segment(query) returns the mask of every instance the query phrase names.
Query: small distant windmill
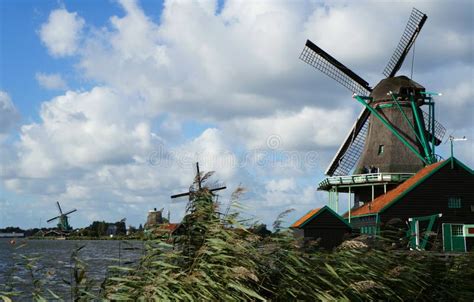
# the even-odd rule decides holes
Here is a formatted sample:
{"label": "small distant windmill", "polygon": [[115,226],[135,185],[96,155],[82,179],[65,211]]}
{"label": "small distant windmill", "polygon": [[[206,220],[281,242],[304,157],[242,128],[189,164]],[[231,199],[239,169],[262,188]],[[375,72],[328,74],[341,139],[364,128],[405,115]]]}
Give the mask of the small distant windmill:
{"label": "small distant windmill", "polygon": [[49,223],[53,221],[54,220],[59,219],[57,226],[61,231],[66,232],[72,230],[72,228],[69,224],[68,219],[68,215],[70,215],[72,213],[77,211],[77,209],[74,209],[65,213],[63,213],[59,202],[55,202],[57,203],[57,207],[60,214],[61,215],[59,215],[48,220],[46,221]]}
{"label": "small distant windmill", "polygon": [[198,161],[196,164],[196,175],[193,183],[190,187],[188,192],[172,195],[171,198],[173,199],[186,196],[189,196],[189,201],[186,207],[187,214],[184,216],[182,221],[174,232],[175,239],[175,243],[182,247],[184,255],[188,256],[190,260],[194,257],[195,253],[203,243],[209,222],[217,218],[216,206],[215,208],[216,202],[212,199],[215,195],[214,192],[226,189],[226,186],[217,186],[213,187],[203,186],[203,184],[214,172],[208,172],[203,175],[201,175]]}
{"label": "small distant windmill", "polygon": [[[190,200],[194,194],[199,191],[203,190],[207,190],[212,194],[214,195],[213,192],[226,189],[226,186],[217,186],[213,188],[203,187],[202,185],[205,180],[209,178],[212,174],[212,172],[209,172],[202,176],[199,168],[199,164],[200,163],[196,162],[196,174],[194,183],[190,188],[188,192],[172,195],[171,198],[173,199],[186,196],[190,196]],[[197,189],[195,186],[197,183]]]}

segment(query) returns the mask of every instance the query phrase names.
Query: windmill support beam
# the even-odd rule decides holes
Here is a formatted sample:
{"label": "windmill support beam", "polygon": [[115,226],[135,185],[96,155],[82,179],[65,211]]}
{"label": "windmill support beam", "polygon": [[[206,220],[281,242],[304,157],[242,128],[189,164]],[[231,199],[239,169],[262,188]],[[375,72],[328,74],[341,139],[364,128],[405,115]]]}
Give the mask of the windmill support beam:
{"label": "windmill support beam", "polygon": [[435,156],[435,152],[436,140],[434,133],[435,135],[435,108],[434,103],[431,97],[428,97],[429,118],[429,125],[428,129],[430,129],[432,135],[431,136],[431,141],[432,153],[433,157]]}
{"label": "windmill support beam", "polygon": [[395,104],[399,110],[402,114],[405,120],[411,128],[413,131],[416,137],[420,142],[421,144],[421,139],[418,134],[414,126],[409,119],[406,114],[401,107],[401,106],[396,97],[392,92],[391,95],[392,99],[395,103]]}
{"label": "windmill support beam", "polygon": [[428,119],[430,124],[429,125],[428,129],[430,129],[431,133],[431,143],[432,149],[433,161],[435,161],[435,147],[437,143],[436,142],[437,138],[435,136],[436,127],[435,112],[435,103],[432,96],[437,95],[437,96],[441,96],[443,94],[436,92],[421,92],[421,94],[425,95],[425,96],[428,101],[427,103],[425,102],[429,107],[429,112]]}
{"label": "windmill support beam", "polygon": [[425,156],[429,164],[433,163],[432,162],[432,157],[430,153],[430,149],[427,142],[425,135],[425,129],[422,124],[421,121],[420,117],[418,113],[418,109],[415,103],[415,101],[413,95],[410,96],[411,102],[411,104],[415,118],[420,137],[421,137],[421,143],[424,150]]}
{"label": "windmill support beam", "polygon": [[352,196],[351,192],[351,188],[349,185],[348,192],[349,197],[348,206],[348,221],[350,224],[351,220],[351,202]]}
{"label": "windmill support beam", "polygon": [[365,101],[365,99],[370,99],[368,100],[372,99],[368,97],[362,97],[358,95],[354,95],[354,98],[363,105],[387,127],[400,141],[420,159],[423,163],[428,164],[428,162],[410,143],[384,118],[373,108],[368,104]]}
{"label": "windmill support beam", "polygon": [[429,99],[429,106],[430,122],[432,137],[432,152],[434,156],[435,154],[435,145],[436,147],[435,140],[435,107],[431,97]]}

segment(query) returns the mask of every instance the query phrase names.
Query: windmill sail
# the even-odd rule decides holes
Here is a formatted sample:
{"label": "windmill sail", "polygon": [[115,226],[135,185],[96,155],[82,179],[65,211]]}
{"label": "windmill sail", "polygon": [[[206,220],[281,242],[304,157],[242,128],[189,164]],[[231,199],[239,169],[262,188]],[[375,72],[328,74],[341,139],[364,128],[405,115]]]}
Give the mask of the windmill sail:
{"label": "windmill sail", "polygon": [[77,209],[74,209],[70,211],[62,215],[68,215],[72,213],[77,211]]}
{"label": "windmill sail", "polygon": [[62,216],[58,216],[54,217],[50,219],[47,220],[48,223],[52,221],[61,217]]}
{"label": "windmill sail", "polygon": [[328,167],[325,173],[330,176],[344,175],[348,175],[359,159],[363,150],[368,128],[368,118],[370,114],[369,110],[363,109],[346,138]]}
{"label": "windmill sail", "polygon": [[[369,95],[371,91],[369,84],[359,76],[309,40],[308,39],[300,56],[300,59],[310,65],[324,73],[341,84],[355,94],[363,96]],[[370,112],[365,108],[361,113],[348,134],[344,142],[339,149],[327,170],[325,174],[332,175],[346,175],[354,167],[358,160],[363,149],[367,130],[367,122]]]}
{"label": "windmill sail", "polygon": [[404,32],[399,43],[394,52],[390,60],[384,70],[383,74],[387,77],[394,77],[402,65],[405,58],[416,39],[427,18],[425,14],[415,8],[413,8],[408,22]]}
{"label": "windmill sail", "polygon": [[371,89],[368,83],[341,63],[313,43],[308,39],[300,56],[300,59],[310,65],[319,70],[338,82],[351,91],[356,94],[366,96],[370,93]]}
{"label": "windmill sail", "polygon": [[[434,129],[435,145],[440,145],[443,139],[446,132],[446,128],[440,123],[436,120],[434,120]],[[431,140],[432,132],[430,123],[429,114],[422,110],[421,111],[423,115],[424,123],[424,124],[426,128],[426,132],[429,140]]]}
{"label": "windmill sail", "polygon": [[58,201],[57,204],[57,206],[60,214],[62,214],[62,210],[60,205]]}

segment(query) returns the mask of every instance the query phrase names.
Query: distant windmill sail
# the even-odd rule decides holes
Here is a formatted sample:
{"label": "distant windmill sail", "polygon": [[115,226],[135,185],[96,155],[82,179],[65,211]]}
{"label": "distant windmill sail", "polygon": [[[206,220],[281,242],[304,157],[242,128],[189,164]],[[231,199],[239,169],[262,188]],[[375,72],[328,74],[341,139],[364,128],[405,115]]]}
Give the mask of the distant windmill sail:
{"label": "distant windmill sail", "polygon": [[58,201],[56,203],[59,211],[61,215],[62,214],[63,214],[61,207]]}
{"label": "distant windmill sail", "polygon": [[65,213],[64,214],[64,215],[68,215],[72,213],[77,211],[77,209],[74,209]]}
{"label": "distant windmill sail", "polygon": [[[199,164],[197,161],[196,166],[196,175],[194,181],[194,183],[198,185],[198,190],[203,190],[202,183],[206,181],[208,177],[209,177],[213,174],[210,172],[206,173],[203,177],[200,171]],[[190,189],[188,192],[177,194],[171,196],[172,200],[180,197],[189,196],[194,193],[194,189]],[[226,189],[226,186],[215,186],[217,187],[207,188],[212,194],[213,192],[222,190]]]}

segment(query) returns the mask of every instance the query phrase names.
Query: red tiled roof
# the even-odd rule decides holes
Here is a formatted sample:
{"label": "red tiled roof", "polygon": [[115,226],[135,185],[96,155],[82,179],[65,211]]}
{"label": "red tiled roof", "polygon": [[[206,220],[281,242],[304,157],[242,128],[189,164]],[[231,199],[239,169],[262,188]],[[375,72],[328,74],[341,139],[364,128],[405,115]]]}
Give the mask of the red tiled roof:
{"label": "red tiled roof", "polygon": [[292,223],[291,228],[297,228],[303,224],[320,210],[322,208],[317,208],[312,210],[311,210],[306,214],[298,220],[293,224]]}
{"label": "red tiled roof", "polygon": [[[417,173],[407,180],[395,188],[367,203],[360,207],[356,209],[351,211],[351,216],[357,216],[375,214],[379,212],[386,206],[416,185],[426,176],[446,161],[441,161],[434,164],[427,166],[422,169]],[[348,212],[343,216],[348,218]]]}
{"label": "red tiled roof", "polygon": [[165,224],[160,227],[161,229],[165,229],[171,231],[169,232],[174,232],[179,226],[181,224],[177,223],[167,223],[169,224]]}

